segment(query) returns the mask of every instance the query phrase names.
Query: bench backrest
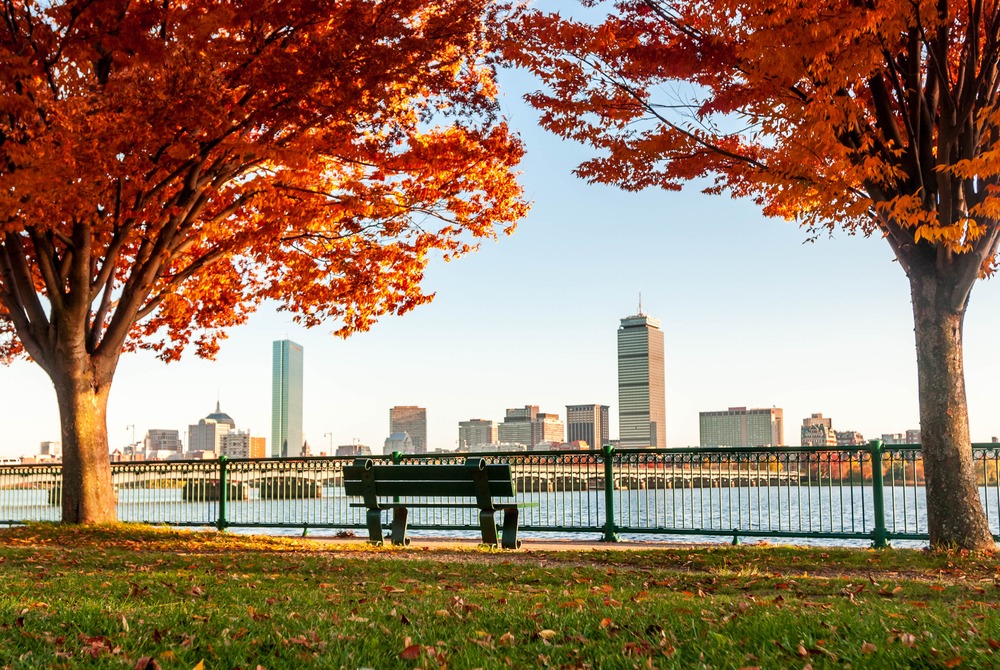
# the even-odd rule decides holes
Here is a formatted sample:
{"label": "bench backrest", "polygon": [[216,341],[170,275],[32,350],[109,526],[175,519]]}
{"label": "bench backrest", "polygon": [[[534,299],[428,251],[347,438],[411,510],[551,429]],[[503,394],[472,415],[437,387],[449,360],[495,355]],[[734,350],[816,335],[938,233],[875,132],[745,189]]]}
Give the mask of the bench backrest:
{"label": "bench backrest", "polygon": [[481,507],[490,507],[494,497],[512,497],[515,492],[510,464],[488,464],[483,458],[469,458],[462,464],[441,465],[435,464],[416,464],[386,465],[376,464],[370,459],[358,459],[351,465],[343,468],[345,492],[348,496],[363,496],[366,505],[375,507],[378,498],[397,496],[438,497],[458,497],[475,498]]}

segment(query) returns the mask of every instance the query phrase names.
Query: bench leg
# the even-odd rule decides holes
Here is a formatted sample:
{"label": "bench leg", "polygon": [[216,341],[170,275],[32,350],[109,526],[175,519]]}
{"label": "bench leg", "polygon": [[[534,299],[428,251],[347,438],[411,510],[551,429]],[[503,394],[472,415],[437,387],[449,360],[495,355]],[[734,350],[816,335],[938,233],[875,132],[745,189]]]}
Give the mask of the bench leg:
{"label": "bench leg", "polygon": [[391,540],[392,544],[398,546],[409,546],[410,540],[407,536],[407,525],[408,511],[406,507],[393,507],[392,533]]}
{"label": "bench leg", "polygon": [[503,519],[502,542],[501,546],[505,549],[519,549],[522,543],[517,538],[518,515],[519,515],[517,506],[503,508],[504,514]]}
{"label": "bench leg", "polygon": [[375,509],[368,509],[366,519],[369,535],[369,542],[374,545],[379,546],[383,545],[382,523],[381,516],[381,510]]}
{"label": "bench leg", "polygon": [[499,545],[497,531],[497,526],[495,520],[495,510],[486,510],[480,509],[479,518],[481,528],[482,540],[483,544],[492,547],[496,547]]}

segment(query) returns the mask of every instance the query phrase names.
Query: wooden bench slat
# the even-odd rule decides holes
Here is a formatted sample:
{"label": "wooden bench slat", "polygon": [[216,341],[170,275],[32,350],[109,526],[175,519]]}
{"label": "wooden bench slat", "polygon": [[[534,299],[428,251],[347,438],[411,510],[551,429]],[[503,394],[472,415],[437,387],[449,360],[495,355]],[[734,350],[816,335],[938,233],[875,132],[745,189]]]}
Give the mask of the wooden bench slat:
{"label": "wooden bench slat", "polygon": [[[399,481],[420,480],[469,479],[469,475],[460,473],[467,468],[461,464],[434,464],[430,465],[416,464],[387,465],[381,464],[374,464],[371,469],[378,481],[395,480]],[[492,480],[501,480],[509,477],[510,466],[505,464],[487,464],[486,469],[488,478]],[[345,476],[354,468],[360,468],[360,466],[351,465],[344,468]]]}
{"label": "wooden bench slat", "polygon": [[[476,497],[476,489],[474,483],[469,481],[392,481],[376,480],[376,496],[381,497],[402,496],[445,497]],[[514,490],[511,482],[490,482],[490,492],[493,497],[510,497],[514,495]],[[364,482],[345,480],[345,494],[350,495],[364,496],[365,492]]]}

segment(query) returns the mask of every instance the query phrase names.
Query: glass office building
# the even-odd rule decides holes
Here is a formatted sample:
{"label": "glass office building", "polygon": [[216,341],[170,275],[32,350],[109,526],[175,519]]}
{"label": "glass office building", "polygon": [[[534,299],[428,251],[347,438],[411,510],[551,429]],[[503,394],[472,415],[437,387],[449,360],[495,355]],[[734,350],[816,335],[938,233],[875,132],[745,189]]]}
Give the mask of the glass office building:
{"label": "glass office building", "polygon": [[302,455],[303,447],[302,421],[303,417],[303,350],[302,346],[289,340],[281,340],[273,342],[272,413],[271,457],[297,457]]}

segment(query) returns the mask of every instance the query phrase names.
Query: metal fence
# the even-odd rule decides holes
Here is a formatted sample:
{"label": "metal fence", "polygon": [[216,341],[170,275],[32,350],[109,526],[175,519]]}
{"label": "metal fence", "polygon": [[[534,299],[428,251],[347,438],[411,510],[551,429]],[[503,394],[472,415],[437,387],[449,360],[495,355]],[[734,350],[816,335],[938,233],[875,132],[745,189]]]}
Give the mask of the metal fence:
{"label": "metal fence", "polygon": [[[788,538],[812,541],[860,541],[883,547],[892,540],[928,540],[920,445],[884,445],[876,440],[865,447],[831,449],[810,447],[626,450],[478,453],[490,462],[511,464],[516,493],[514,500],[520,508],[520,530],[526,533],[597,534],[607,541],[653,535]],[[120,521],[225,528],[326,529],[351,532],[366,528],[361,500],[344,495],[342,470],[353,458],[323,458],[112,463]],[[0,466],[0,524],[61,519],[61,465]],[[477,510],[458,505],[465,499],[435,497],[433,507],[411,509],[410,527],[416,531],[477,533]],[[982,498],[993,534],[1000,540],[1000,450],[994,445],[973,445]],[[394,455],[372,459],[384,463],[462,463],[468,454]]]}

